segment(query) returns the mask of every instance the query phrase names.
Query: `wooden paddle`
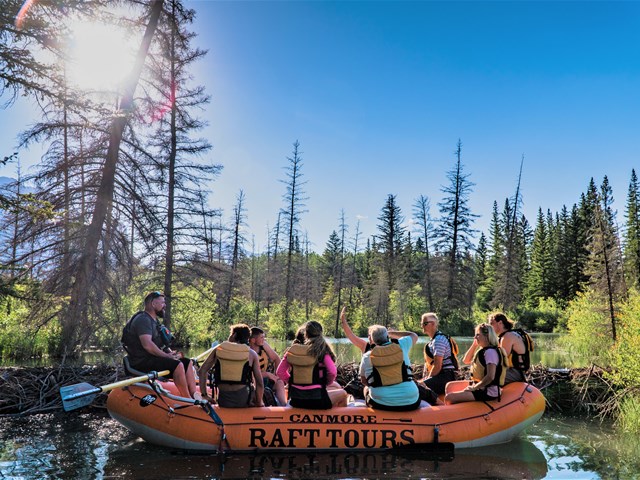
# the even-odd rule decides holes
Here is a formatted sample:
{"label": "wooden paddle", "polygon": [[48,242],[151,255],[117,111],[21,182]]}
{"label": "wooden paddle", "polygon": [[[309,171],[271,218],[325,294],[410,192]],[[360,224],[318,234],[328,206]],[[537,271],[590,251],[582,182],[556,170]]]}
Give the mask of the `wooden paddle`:
{"label": "wooden paddle", "polygon": [[[163,376],[169,375],[170,371],[167,370],[159,372],[151,372],[145,375],[140,376],[101,386],[94,386],[88,383],[83,383],[60,387],[60,393],[65,411],[69,411],[77,409],[90,404],[97,395],[101,393],[105,393],[112,390],[145,381],[151,381]],[[194,360],[199,361],[209,355],[213,349],[213,347],[197,356]]]}

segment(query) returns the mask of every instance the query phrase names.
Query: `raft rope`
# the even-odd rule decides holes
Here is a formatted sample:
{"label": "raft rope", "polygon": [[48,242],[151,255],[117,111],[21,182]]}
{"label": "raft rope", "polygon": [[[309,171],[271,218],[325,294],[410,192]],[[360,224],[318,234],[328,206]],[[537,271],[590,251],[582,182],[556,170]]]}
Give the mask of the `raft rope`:
{"label": "raft rope", "polygon": [[[165,390],[154,382],[149,381],[150,387],[158,396],[167,409],[168,413],[175,414],[175,411],[194,406],[200,406],[219,428],[221,441],[218,449],[218,453],[230,453],[232,450],[227,437],[224,426],[224,423],[220,416],[215,412],[215,407],[206,400],[193,400],[193,404],[180,405],[173,407],[166,403],[163,393],[159,390]],[[132,392],[127,386],[123,388],[128,391],[132,397],[139,399],[142,398]],[[223,446],[223,443],[226,444],[226,450]]]}
{"label": "raft rope", "polygon": [[[227,453],[231,451],[231,447],[228,441],[227,435],[226,435],[224,423],[220,417],[215,411],[215,407],[207,401],[202,401],[196,400],[195,403],[196,405],[200,405],[207,414],[211,417],[214,422],[218,427],[220,431],[220,444],[218,450],[219,453]],[[222,444],[226,444],[226,451]]]}

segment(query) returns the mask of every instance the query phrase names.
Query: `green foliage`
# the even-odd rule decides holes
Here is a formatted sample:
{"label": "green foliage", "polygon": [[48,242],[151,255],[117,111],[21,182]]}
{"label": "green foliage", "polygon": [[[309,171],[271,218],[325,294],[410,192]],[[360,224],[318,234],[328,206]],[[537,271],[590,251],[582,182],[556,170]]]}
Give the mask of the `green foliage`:
{"label": "green foliage", "polygon": [[422,314],[428,310],[428,301],[422,293],[422,289],[420,285],[415,285],[402,294],[397,290],[393,290],[390,295],[390,303],[389,310],[391,314],[390,326],[399,330],[403,330],[421,332],[420,319]]}
{"label": "green foliage", "polygon": [[613,352],[613,365],[614,369],[611,377],[613,382],[617,385],[624,388],[637,386],[640,375],[640,356],[638,356],[638,348],[640,345],[640,293],[634,289],[630,291],[628,299],[621,306],[618,321],[618,334],[616,343]]}
{"label": "green foliage", "polygon": [[566,326],[566,320],[560,321],[564,318],[562,309],[558,305],[557,301],[552,298],[538,298],[536,308],[522,308],[517,310],[513,316],[514,319],[518,321],[519,325],[529,331],[549,333],[553,332],[558,324]]}
{"label": "green foliage", "polygon": [[610,353],[613,346],[610,323],[608,319],[605,299],[598,293],[590,289],[578,294],[566,310],[568,333],[563,339],[569,349],[592,362],[604,366],[611,362]]}
{"label": "green foliage", "polygon": [[[284,316],[285,300],[271,305],[268,311],[265,311],[265,325],[270,336],[275,338],[292,340],[299,326],[306,322],[306,314],[304,305],[297,301],[292,302],[289,308],[290,322],[288,332],[285,328]],[[326,313],[322,312],[322,307],[316,314],[313,319],[320,322],[326,335],[328,331],[333,332],[333,326],[326,320]]]}
{"label": "green foliage", "polygon": [[625,395],[620,402],[618,416],[616,420],[616,426],[626,432],[636,434],[640,433],[640,397],[636,394],[634,395]]}
{"label": "green foliage", "polygon": [[[469,318],[468,313],[465,311],[457,309],[449,312],[447,316],[441,317],[439,326],[442,331],[453,336],[472,336],[475,326],[474,317]],[[486,321],[486,314],[484,318],[482,321]]]}
{"label": "green foliage", "polygon": [[55,320],[40,328],[25,321],[29,314],[29,308],[26,302],[8,297],[3,299],[0,308],[5,309],[0,318],[0,357],[4,358],[21,359],[44,356],[59,339],[59,326]]}
{"label": "green foliage", "polygon": [[229,333],[228,326],[219,321],[215,320],[218,306],[215,301],[215,296],[211,295],[211,285],[207,282],[203,282],[197,286],[176,284],[173,288],[172,319],[172,332],[181,345],[208,345],[214,340],[226,340]]}

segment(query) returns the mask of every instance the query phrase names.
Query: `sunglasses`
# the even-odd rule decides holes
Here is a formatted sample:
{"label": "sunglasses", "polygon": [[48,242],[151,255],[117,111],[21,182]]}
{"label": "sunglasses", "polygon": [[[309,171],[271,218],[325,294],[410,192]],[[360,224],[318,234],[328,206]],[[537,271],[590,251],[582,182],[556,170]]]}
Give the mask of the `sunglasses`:
{"label": "sunglasses", "polygon": [[421,324],[423,327],[428,325],[432,323],[436,323],[433,321],[429,321],[425,322],[422,322]]}
{"label": "sunglasses", "polygon": [[149,294],[151,298],[151,299],[155,299],[160,297],[164,297],[164,295],[162,292],[158,291],[154,291]]}

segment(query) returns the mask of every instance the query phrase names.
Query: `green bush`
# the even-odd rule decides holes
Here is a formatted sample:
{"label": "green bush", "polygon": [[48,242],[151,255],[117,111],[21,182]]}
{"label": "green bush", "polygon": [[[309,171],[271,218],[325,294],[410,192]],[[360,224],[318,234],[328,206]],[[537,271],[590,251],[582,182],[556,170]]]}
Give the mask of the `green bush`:
{"label": "green bush", "polygon": [[635,434],[640,433],[640,398],[636,395],[625,395],[620,403],[618,417],[616,420],[616,426],[620,428],[623,431]]}
{"label": "green bush", "polygon": [[591,289],[581,293],[569,304],[566,312],[568,333],[562,340],[565,346],[572,351],[584,357],[588,362],[606,366],[611,363],[611,350],[613,346],[613,341],[610,320],[609,322],[606,299]]}
{"label": "green bush", "polygon": [[640,377],[640,357],[638,354],[638,348],[640,345],[640,295],[637,290],[631,290],[628,297],[627,301],[620,306],[620,311],[617,320],[617,340],[613,352],[613,361],[612,359],[613,372],[611,376],[613,382],[617,385],[624,388],[638,386]]}

